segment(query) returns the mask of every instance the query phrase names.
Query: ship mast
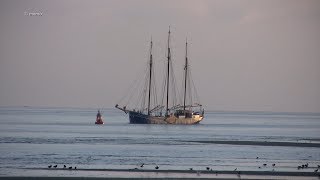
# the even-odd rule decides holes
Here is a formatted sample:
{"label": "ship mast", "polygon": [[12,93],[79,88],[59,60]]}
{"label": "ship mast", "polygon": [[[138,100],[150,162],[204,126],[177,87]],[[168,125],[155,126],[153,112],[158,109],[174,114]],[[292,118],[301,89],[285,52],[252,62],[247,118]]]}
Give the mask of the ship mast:
{"label": "ship mast", "polygon": [[151,91],[151,87],[152,71],[152,39],[151,37],[150,50],[150,60],[149,75],[149,90],[148,94],[149,92],[148,97],[148,108],[147,111],[149,116],[150,114],[150,101]]}
{"label": "ship mast", "polygon": [[184,89],[184,101],[183,110],[185,110],[186,104],[186,95],[187,91],[186,93],[187,81],[187,75],[188,65],[187,50],[187,39],[186,41],[186,47],[185,62],[185,69],[184,67],[185,72],[185,76]]}
{"label": "ship mast", "polygon": [[169,25],[168,40],[168,53],[167,57],[168,61],[167,68],[167,89],[166,104],[166,116],[168,115],[169,107],[168,109],[169,97],[169,80],[170,64],[171,56],[169,42],[170,44],[170,27]]}

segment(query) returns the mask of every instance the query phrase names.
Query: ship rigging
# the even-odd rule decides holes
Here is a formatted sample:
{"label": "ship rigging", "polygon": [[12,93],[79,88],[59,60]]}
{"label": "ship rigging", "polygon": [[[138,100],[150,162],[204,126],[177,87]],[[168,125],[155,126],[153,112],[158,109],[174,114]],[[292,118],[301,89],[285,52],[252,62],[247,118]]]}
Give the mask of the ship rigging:
{"label": "ship rigging", "polygon": [[[133,92],[140,87],[143,87],[139,95],[134,95],[134,93],[130,93],[126,102],[122,99],[115,107],[129,114],[130,123],[135,124],[198,124],[204,117],[204,110],[201,104],[200,104],[196,89],[192,80],[191,75],[190,66],[188,60],[188,44],[187,39],[185,45],[185,58],[182,93],[183,95],[181,99],[176,90],[176,83],[173,70],[170,43],[171,32],[169,27],[167,46],[167,51],[165,73],[164,81],[162,87],[163,87],[161,95],[161,102],[158,102],[158,97],[156,85],[156,80],[154,70],[154,64],[152,51],[153,45],[152,38],[150,43],[149,58],[144,78],[137,78],[140,79],[144,79],[144,85],[135,81],[133,85],[134,87],[129,87]],[[133,97],[138,97],[138,100],[132,100]],[[124,105],[122,107],[118,104]]]}

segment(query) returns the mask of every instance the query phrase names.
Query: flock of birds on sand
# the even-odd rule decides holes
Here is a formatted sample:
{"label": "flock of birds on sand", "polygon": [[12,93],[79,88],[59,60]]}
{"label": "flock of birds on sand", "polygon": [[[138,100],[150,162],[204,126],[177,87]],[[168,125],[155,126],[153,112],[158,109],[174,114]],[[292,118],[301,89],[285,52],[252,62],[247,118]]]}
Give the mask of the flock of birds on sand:
{"label": "flock of birds on sand", "polygon": [[[304,164],[300,166],[298,166],[298,170],[301,169],[308,168],[309,164],[307,163],[305,164]],[[241,173],[242,172],[237,169],[239,168],[235,168],[233,171],[237,172],[237,173],[239,177]],[[316,172],[317,174],[320,167],[320,165],[317,165],[317,169],[314,170],[315,174]],[[207,166],[206,169],[208,171],[212,171],[214,170],[213,169]],[[140,166],[140,168],[143,168],[145,164],[143,162]],[[270,165],[273,167],[273,168],[277,165],[274,163]],[[267,167],[267,164],[265,163],[261,165],[263,165],[263,167]],[[159,167],[158,164],[157,166],[156,164],[155,169],[157,169],[158,171]],[[193,168],[189,168],[190,171],[194,171],[194,169]],[[199,176],[200,171],[196,171]],[[217,175],[218,171],[214,171]],[[261,166],[257,167],[260,169],[261,169]],[[133,168],[136,170],[138,170],[138,168]],[[255,158],[257,159],[260,157]],[[271,170],[274,171],[274,169]]]}
{"label": "flock of birds on sand", "polygon": [[[303,169],[309,168],[309,164],[307,163],[305,164],[299,165],[297,168],[298,170]],[[65,166],[64,164],[63,169],[74,170],[78,169],[77,168],[76,166],[74,167],[71,166],[67,168],[66,164]],[[235,168],[233,171],[237,172],[238,175],[242,174],[240,173],[242,172],[237,169],[239,168]],[[315,174],[316,172],[317,174],[320,167],[320,165],[317,165],[316,169],[314,170]],[[49,169],[53,167],[54,168],[58,168],[58,165],[53,165],[55,166],[49,165],[48,167]],[[213,169],[209,167],[206,167],[206,170],[209,171],[213,171]],[[140,169],[142,169],[143,168],[145,164],[143,163],[140,165]],[[159,169],[159,166],[157,165],[153,168],[157,170]],[[276,165],[274,162],[271,166],[274,168]],[[262,163],[263,167],[264,167],[268,166],[267,165],[265,162],[263,165]],[[194,169],[193,168],[189,168],[190,171],[194,171]],[[138,170],[139,168],[135,167],[137,168],[134,168],[134,170]],[[215,171],[216,175],[218,172],[219,171]],[[261,166],[260,166],[257,168],[261,169]],[[198,174],[201,172],[197,171]],[[255,159],[259,159],[259,157],[258,157]],[[271,170],[274,171],[274,170],[275,169]]]}
{"label": "flock of birds on sand", "polygon": [[[297,168],[298,170],[303,169],[309,168],[309,164],[307,163],[305,164],[299,165]],[[320,165],[317,165],[317,169],[314,170],[315,173],[317,173],[320,167]]]}
{"label": "flock of birds on sand", "polygon": [[[65,166],[64,164],[63,169],[67,169],[72,170],[72,169],[76,170],[77,169],[76,165],[74,168],[71,166],[67,168],[66,164]],[[53,165],[55,166],[49,165],[48,167],[49,169],[53,167],[54,168],[58,168],[58,165]]]}
{"label": "flock of birds on sand", "polygon": [[[143,168],[145,164],[143,162],[140,166],[140,168]],[[157,171],[159,168],[159,166],[157,165],[154,167]],[[134,168],[136,170],[139,168]]]}

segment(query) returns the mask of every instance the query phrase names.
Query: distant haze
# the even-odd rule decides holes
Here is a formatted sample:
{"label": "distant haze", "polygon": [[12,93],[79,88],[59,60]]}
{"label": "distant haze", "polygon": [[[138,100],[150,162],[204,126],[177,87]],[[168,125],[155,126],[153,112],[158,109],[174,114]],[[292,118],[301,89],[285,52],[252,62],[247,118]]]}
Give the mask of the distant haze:
{"label": "distant haze", "polygon": [[112,107],[120,100],[148,59],[149,43],[152,35],[154,42],[154,59],[156,64],[162,65],[166,59],[166,41],[169,24],[171,26],[173,58],[175,64],[177,79],[182,79],[185,38],[189,41],[189,57],[194,81],[202,103],[207,110],[260,111],[311,112],[320,112],[320,0],[147,0],[70,0],[66,1],[32,0],[0,0],[0,106],[50,106],[103,108]]}

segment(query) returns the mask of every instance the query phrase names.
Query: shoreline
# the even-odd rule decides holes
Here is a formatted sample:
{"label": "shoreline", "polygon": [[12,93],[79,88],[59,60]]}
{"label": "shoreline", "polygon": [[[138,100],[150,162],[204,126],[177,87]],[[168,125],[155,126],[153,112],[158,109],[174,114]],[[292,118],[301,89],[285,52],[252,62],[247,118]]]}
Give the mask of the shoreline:
{"label": "shoreline", "polygon": [[244,175],[273,176],[311,176],[316,177],[316,176],[320,177],[320,172],[308,172],[288,171],[239,171],[217,170],[165,170],[157,169],[159,170],[151,169],[80,169],[82,168],[76,169],[67,169],[59,168],[55,169],[41,168],[24,168],[22,169],[35,170],[39,170],[60,171],[74,171],[72,172],[81,171],[86,171],[107,172],[139,172],[166,173],[179,173],[192,174],[196,173],[205,174],[211,175],[209,174],[218,175],[216,174],[225,175]]}
{"label": "shoreline", "polygon": [[[143,180],[147,179],[164,180],[173,180],[177,179],[190,180],[195,180],[199,179],[206,180],[216,179],[227,180],[235,180],[239,179],[244,180],[251,180],[256,178],[244,178],[240,177],[236,178],[213,177],[209,178],[205,178],[199,177],[195,178],[189,177],[190,178],[182,177],[160,177],[156,178],[144,177],[132,177],[128,178],[116,177],[34,177],[29,176],[15,177],[11,176],[1,177],[0,175],[0,180],[45,180],[57,180],[55,179],[62,180],[113,180],[111,179],[120,180],[132,180],[130,179],[138,180],[143,179]],[[256,180],[275,180],[272,178],[260,178]]]}
{"label": "shoreline", "polygon": [[269,141],[271,142],[265,141],[184,141],[187,142],[197,143],[212,144],[219,144],[236,145],[247,145],[264,146],[280,146],[297,147],[313,147],[320,148],[320,143],[308,143],[302,142],[304,143],[288,142],[275,142]]}
{"label": "shoreline", "polygon": [[243,171],[219,170],[188,170],[168,169],[170,170],[162,169],[126,169],[122,168],[116,169],[107,169],[97,168],[93,169],[81,168],[74,169],[58,168],[51,169],[45,168],[19,168],[10,172],[0,174],[0,180],[50,180],[54,179],[63,180],[81,180],[120,179],[125,179],[123,180],[132,179],[170,179],[213,179],[234,180],[239,179],[248,180],[253,179],[262,180],[312,180],[320,178],[320,173],[314,172],[312,168],[310,168],[310,172],[288,171],[272,171],[274,170],[264,171],[251,170]]}

